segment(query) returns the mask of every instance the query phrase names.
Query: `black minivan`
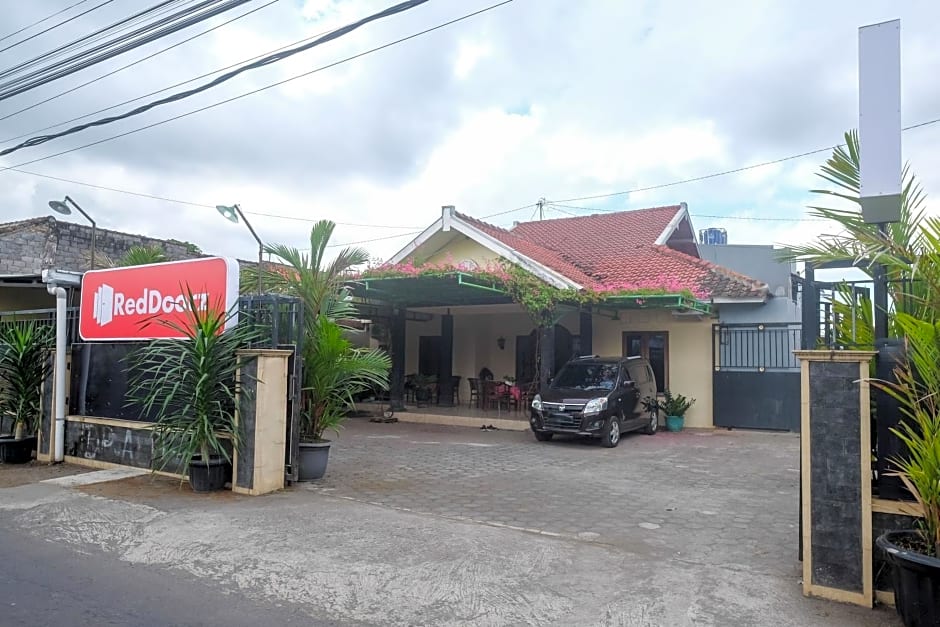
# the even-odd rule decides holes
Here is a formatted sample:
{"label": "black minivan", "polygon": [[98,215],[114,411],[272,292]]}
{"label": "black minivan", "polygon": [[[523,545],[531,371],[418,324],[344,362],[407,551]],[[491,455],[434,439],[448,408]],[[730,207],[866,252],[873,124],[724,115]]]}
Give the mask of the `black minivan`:
{"label": "black minivan", "polygon": [[657,388],[652,368],[646,359],[639,357],[607,357],[589,356],[572,359],[561,369],[548,388],[535,396],[531,404],[530,425],[538,441],[549,441],[555,433],[599,437],[605,447],[616,447],[623,432],[639,430],[652,435],[658,430],[658,413],[655,408],[647,409],[644,400],[656,397]]}

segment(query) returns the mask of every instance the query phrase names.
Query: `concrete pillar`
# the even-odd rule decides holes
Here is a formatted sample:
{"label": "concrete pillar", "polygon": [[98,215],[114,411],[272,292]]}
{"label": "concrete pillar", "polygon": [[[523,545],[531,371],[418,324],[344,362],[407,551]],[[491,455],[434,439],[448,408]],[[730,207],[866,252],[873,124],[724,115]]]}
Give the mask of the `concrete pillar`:
{"label": "concrete pillar", "polygon": [[580,340],[580,348],[579,355],[593,355],[593,316],[591,310],[583,310],[579,312],[580,324],[579,330]]}
{"label": "concrete pillar", "polygon": [[871,607],[873,602],[873,561],[869,365],[876,352],[811,350],[795,352],[801,363],[801,506],[804,595],[813,596]]}
{"label": "concrete pillar", "polygon": [[238,374],[241,391],[237,405],[237,419],[242,438],[242,447],[233,456],[232,491],[240,494],[259,495],[283,489],[285,481],[285,453],[287,441],[288,361],[294,353],[289,350],[261,349],[239,351],[240,357],[246,360]]}
{"label": "concrete pillar", "polygon": [[452,383],[453,365],[453,347],[454,323],[453,316],[449,313],[441,316],[441,333],[439,379],[439,391],[438,404],[442,406],[454,406],[454,392]]}
{"label": "concrete pillar", "polygon": [[801,319],[801,348],[805,350],[811,350],[816,348],[819,337],[819,329],[820,325],[818,292],[815,282],[814,266],[808,261],[805,266],[804,280],[802,286]]}
{"label": "concrete pillar", "polygon": [[548,387],[549,379],[554,376],[555,368],[555,330],[554,325],[544,326],[539,328],[539,377],[540,389],[544,389]]}
{"label": "concrete pillar", "polygon": [[405,411],[404,400],[405,357],[406,343],[406,308],[395,308],[392,313],[390,320],[390,348],[392,363],[390,374],[390,403],[393,411]]}

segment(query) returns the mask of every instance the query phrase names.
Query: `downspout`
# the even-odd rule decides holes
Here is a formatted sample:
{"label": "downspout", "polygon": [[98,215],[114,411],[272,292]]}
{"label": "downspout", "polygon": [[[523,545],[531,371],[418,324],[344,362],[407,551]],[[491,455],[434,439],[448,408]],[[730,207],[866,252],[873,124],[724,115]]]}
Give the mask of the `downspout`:
{"label": "downspout", "polygon": [[47,291],[56,298],[56,341],[54,369],[55,388],[54,393],[54,409],[55,431],[54,454],[53,461],[58,463],[64,461],[65,425],[65,397],[66,363],[67,323],[67,311],[66,304],[67,294],[65,288],[51,282],[47,287]]}

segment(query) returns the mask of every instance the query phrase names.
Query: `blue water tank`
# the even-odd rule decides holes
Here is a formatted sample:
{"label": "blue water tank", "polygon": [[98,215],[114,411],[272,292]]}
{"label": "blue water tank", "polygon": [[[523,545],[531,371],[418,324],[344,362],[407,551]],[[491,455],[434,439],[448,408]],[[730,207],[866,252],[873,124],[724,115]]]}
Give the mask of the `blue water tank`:
{"label": "blue water tank", "polygon": [[725,229],[721,228],[709,228],[700,230],[699,235],[699,243],[706,245],[727,245],[727,233]]}

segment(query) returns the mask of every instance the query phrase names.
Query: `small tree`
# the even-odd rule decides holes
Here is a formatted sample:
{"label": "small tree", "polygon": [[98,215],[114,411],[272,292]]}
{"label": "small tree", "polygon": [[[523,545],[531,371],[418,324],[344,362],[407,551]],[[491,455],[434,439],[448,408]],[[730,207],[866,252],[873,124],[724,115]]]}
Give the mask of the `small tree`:
{"label": "small tree", "polygon": [[50,371],[51,364],[47,352],[53,345],[52,328],[32,320],[8,322],[0,325],[0,423],[8,416],[12,418],[12,430],[18,439],[26,435],[34,435],[38,429],[41,399],[41,388]]}

